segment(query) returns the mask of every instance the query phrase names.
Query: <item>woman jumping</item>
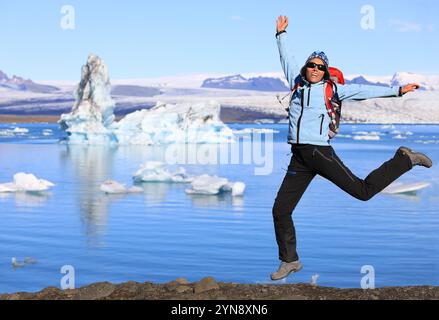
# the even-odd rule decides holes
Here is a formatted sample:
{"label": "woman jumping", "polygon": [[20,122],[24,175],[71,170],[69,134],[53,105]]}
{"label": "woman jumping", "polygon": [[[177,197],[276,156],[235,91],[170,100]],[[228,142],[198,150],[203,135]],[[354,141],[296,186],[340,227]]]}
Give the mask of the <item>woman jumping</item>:
{"label": "woman jumping", "polygon": [[[272,210],[277,241],[281,263],[279,269],[270,275],[272,280],[277,280],[287,277],[290,273],[299,271],[302,267],[296,249],[296,240],[295,229],[291,214],[310,183],[317,174],[327,179],[352,196],[360,200],[367,201],[417,164],[428,168],[432,167],[432,161],[424,154],[415,152],[405,147],[400,147],[396,152],[394,157],[369,174],[364,180],[357,177],[345,166],[329,143],[330,126],[335,121],[328,107],[327,87],[330,79],[328,59],[324,52],[320,51],[313,52],[307,60],[303,68],[298,73],[286,49],[288,18],[280,16],[277,21],[277,32],[276,36],[282,68],[293,92],[289,109],[289,127],[288,142],[291,146],[293,154],[281,186],[279,190]],[[409,84],[403,87],[385,87],[351,84],[353,85],[337,85],[337,91],[340,101],[347,100],[361,100],[382,97],[399,97],[420,88],[418,84]]]}

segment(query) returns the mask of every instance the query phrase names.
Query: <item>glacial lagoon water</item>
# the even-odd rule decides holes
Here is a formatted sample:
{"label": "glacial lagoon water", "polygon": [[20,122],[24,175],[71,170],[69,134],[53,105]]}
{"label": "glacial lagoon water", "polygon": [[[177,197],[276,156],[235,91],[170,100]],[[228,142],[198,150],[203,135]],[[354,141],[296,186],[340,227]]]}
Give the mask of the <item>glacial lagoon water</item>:
{"label": "glacial lagoon water", "polygon": [[[270,175],[255,175],[255,164],[205,165],[184,165],[189,174],[196,175],[206,173],[244,182],[247,186],[244,197],[187,195],[184,190],[190,186],[181,184],[151,183],[141,185],[145,192],[125,195],[107,195],[99,190],[100,184],[109,178],[132,186],[132,175],[146,160],[163,160],[164,147],[127,146],[119,148],[72,146],[57,143],[63,135],[55,124],[0,124],[0,183],[10,182],[15,172],[27,172],[57,184],[51,191],[37,194],[28,193],[0,194],[0,292],[38,291],[48,286],[60,287],[61,267],[67,265],[74,266],[76,287],[99,281],[122,282],[130,280],[141,282],[166,282],[182,276],[194,282],[206,276],[214,276],[218,281],[250,283],[271,283],[269,275],[279,265],[271,212],[273,202],[291,156],[286,139],[287,124],[229,124],[234,129],[259,128],[274,129],[273,170]],[[439,285],[439,125],[345,125],[339,137],[331,143],[343,161],[354,173],[363,178],[371,171],[393,156],[396,149],[402,145],[427,153],[435,164],[431,169],[416,167],[397,181],[407,183],[424,181],[432,184],[415,195],[378,195],[368,202],[362,202],[353,198],[322,178],[315,178],[294,212],[299,251],[304,269],[281,283],[309,283],[313,275],[319,274],[318,285],[360,288],[363,266],[373,266],[376,287],[400,285]],[[21,260],[30,256],[38,262],[21,268],[12,268],[11,257]],[[373,132],[380,140],[355,140]]]}

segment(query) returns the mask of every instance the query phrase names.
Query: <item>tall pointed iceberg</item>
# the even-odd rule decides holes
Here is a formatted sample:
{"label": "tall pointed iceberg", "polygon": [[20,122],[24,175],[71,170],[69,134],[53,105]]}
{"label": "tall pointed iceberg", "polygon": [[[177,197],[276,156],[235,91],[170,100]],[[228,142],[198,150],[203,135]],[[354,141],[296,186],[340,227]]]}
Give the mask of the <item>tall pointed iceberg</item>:
{"label": "tall pointed iceberg", "polygon": [[111,86],[107,67],[103,61],[96,55],[90,54],[86,64],[82,67],[81,80],[75,92],[75,96],[76,100],[71,113],[62,115],[59,122],[61,126],[69,135],[69,142],[76,143],[100,144],[105,143],[116,142],[116,138],[109,127],[110,127],[114,120],[114,116],[113,112],[115,104],[111,97]]}

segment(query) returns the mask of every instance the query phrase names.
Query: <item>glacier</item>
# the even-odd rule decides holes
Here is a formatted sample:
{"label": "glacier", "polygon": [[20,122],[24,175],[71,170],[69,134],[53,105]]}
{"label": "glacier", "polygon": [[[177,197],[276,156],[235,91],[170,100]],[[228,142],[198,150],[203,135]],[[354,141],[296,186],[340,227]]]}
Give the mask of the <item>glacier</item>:
{"label": "glacier", "polygon": [[176,143],[225,143],[233,141],[234,136],[232,130],[220,120],[220,104],[212,100],[206,102],[191,104],[192,103],[169,104],[158,102],[150,109],[143,109],[129,114],[119,121],[115,121],[114,110],[115,104],[111,96],[111,87],[108,70],[103,60],[96,55],[90,54],[86,63],[82,68],[81,80],[75,92],[76,101],[70,113],[61,115],[59,122],[61,128],[68,133],[67,142],[71,144],[115,144],[158,145]]}

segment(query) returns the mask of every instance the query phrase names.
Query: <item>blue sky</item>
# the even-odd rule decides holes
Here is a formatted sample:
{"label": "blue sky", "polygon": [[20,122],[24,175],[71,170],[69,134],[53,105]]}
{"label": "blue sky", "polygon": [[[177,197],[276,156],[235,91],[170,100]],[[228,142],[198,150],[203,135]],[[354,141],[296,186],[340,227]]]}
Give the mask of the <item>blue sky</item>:
{"label": "blue sky", "polygon": [[[303,61],[314,50],[324,50],[329,56],[331,65],[339,67],[347,74],[358,73],[374,75],[390,75],[397,71],[406,71],[424,73],[439,73],[439,60],[436,55],[439,51],[439,2],[432,0],[416,1],[396,0],[306,1],[286,0],[277,2],[253,0],[216,1],[188,0],[137,1],[133,0],[115,1],[93,0],[40,0],[30,1],[18,0],[10,1],[1,0],[0,5],[0,37],[1,41],[0,60],[0,70],[28,78],[57,80],[66,79],[79,80],[81,66],[86,60],[88,53],[93,52],[102,57],[109,67],[111,78],[138,78],[199,73],[229,73],[281,71],[274,35],[276,17],[281,14],[290,16],[289,36],[292,48],[298,61]],[[63,5],[72,5],[75,10],[75,30],[63,30],[59,24],[65,15],[60,12]],[[375,10],[375,30],[362,30],[360,23],[364,15],[360,11],[364,5],[372,5]]]}

